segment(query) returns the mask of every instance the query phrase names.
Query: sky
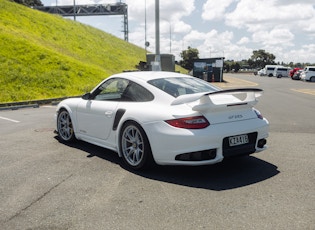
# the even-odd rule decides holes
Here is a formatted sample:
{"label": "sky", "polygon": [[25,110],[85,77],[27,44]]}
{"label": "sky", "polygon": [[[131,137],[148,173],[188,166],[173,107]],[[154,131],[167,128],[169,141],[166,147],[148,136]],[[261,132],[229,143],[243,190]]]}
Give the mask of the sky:
{"label": "sky", "polygon": [[[223,57],[227,60],[233,60],[238,61],[250,58],[254,50],[262,49],[276,56],[276,62],[292,63],[315,63],[315,0],[309,0],[182,0],[159,0],[160,10],[160,54],[172,53],[177,61],[181,60],[180,53],[190,47],[198,49],[200,58]],[[98,4],[111,4],[119,2],[128,4],[129,42],[145,49],[145,36],[150,44],[147,50],[155,54],[155,0],[75,0],[75,5]],[[123,16],[76,16],[77,21],[90,25],[120,38],[124,40],[123,25]],[[66,5],[73,5],[74,0],[41,0],[45,6]]]}

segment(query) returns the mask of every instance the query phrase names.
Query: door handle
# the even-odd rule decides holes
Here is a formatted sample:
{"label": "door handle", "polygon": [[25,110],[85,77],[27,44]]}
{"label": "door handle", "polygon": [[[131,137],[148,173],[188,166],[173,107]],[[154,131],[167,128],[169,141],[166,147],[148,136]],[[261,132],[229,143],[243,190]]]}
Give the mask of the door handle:
{"label": "door handle", "polygon": [[113,114],[113,111],[106,111],[105,114],[106,117],[111,118]]}

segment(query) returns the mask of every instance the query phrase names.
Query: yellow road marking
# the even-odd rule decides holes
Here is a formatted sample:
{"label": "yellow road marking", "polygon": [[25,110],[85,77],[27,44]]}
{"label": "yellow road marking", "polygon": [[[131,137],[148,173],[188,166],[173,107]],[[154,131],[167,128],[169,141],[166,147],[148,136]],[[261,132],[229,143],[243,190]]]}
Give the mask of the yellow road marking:
{"label": "yellow road marking", "polygon": [[315,89],[290,89],[296,92],[298,92],[306,94],[315,95]]}

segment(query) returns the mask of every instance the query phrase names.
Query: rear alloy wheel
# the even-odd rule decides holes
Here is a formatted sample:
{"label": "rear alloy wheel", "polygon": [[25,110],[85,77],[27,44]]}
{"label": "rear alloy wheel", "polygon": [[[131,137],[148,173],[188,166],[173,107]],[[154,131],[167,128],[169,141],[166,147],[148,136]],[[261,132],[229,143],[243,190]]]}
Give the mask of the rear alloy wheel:
{"label": "rear alloy wheel", "polygon": [[144,131],[141,126],[134,122],[128,122],[123,125],[120,136],[120,148],[123,160],[129,167],[135,170],[145,169],[153,165],[154,160],[153,159],[150,145],[147,137]]}
{"label": "rear alloy wheel", "polygon": [[58,135],[61,140],[65,142],[70,142],[74,140],[75,138],[73,126],[71,118],[69,113],[65,110],[61,110],[58,115],[57,119],[57,123]]}

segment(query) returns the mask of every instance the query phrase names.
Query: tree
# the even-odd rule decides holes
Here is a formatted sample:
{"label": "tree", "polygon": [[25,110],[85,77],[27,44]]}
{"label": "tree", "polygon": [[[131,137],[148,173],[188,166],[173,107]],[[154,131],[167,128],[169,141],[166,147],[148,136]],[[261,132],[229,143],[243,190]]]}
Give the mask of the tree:
{"label": "tree", "polygon": [[233,62],[233,65],[232,63],[231,67],[234,71],[236,74],[240,69],[241,67],[239,63],[237,62]]}
{"label": "tree", "polygon": [[181,55],[182,60],[180,61],[180,65],[184,68],[190,70],[194,69],[193,68],[193,64],[195,59],[199,59],[199,53],[198,49],[194,48],[188,47],[188,49],[181,52],[180,57]]}
{"label": "tree", "polygon": [[43,6],[42,2],[40,1],[42,0],[13,0],[14,2],[27,6],[31,7],[29,6]]}
{"label": "tree", "polygon": [[231,68],[230,63],[226,61],[224,63],[224,67],[223,67],[225,72],[230,72]]}
{"label": "tree", "polygon": [[272,54],[267,52],[264,50],[254,50],[252,55],[250,59],[248,60],[248,64],[253,68],[262,68],[266,65],[275,64],[275,55]]}

